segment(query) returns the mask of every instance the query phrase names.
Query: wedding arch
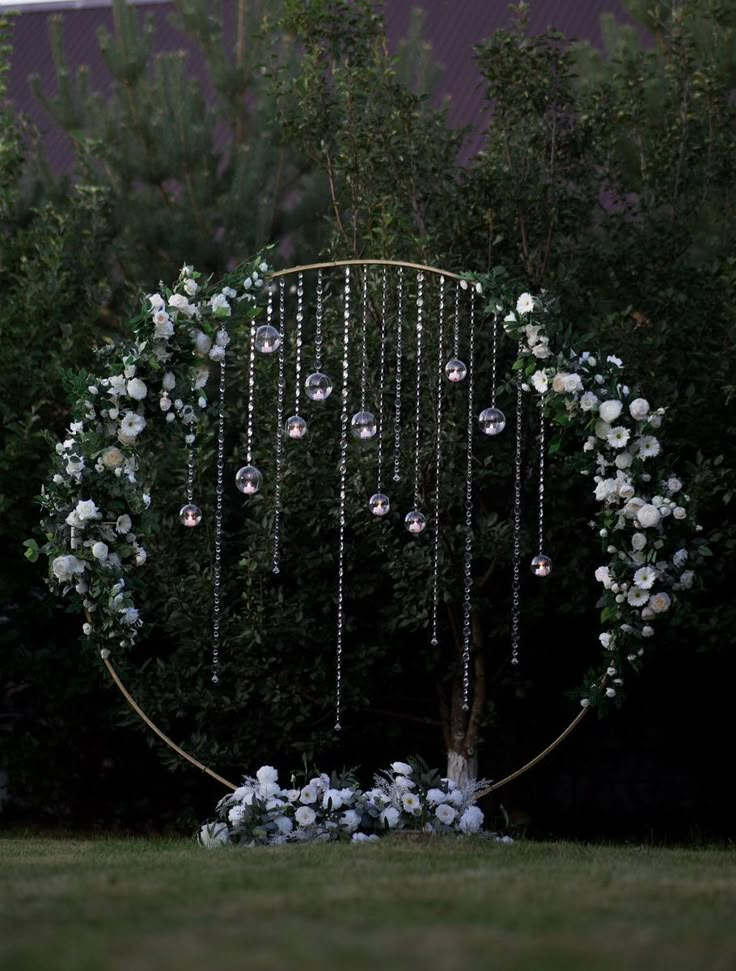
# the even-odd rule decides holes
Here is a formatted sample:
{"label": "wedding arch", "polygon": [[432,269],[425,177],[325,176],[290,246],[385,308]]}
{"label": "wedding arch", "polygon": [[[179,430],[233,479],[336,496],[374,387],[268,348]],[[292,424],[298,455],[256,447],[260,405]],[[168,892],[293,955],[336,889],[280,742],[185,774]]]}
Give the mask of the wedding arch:
{"label": "wedding arch", "polygon": [[[637,670],[652,649],[657,627],[695,582],[697,561],[707,552],[698,536],[691,498],[669,463],[659,436],[666,408],[650,404],[628,377],[619,356],[569,347],[558,303],[548,294],[523,292],[498,274],[460,274],[404,261],[354,259],[272,270],[261,253],[220,280],[205,279],[191,266],[183,266],[175,283],[146,296],[125,337],[99,351],[100,373],[76,378],[72,420],[65,438],[55,445],[52,470],[42,495],[44,546],[29,543],[28,555],[48,557],[50,586],[82,609],[84,638],[97,649],[112,679],[136,713],[176,753],[229,789],[238,787],[176,744],[145,713],[121,679],[113,659],[136,643],[144,618],[141,581],[149,558],[146,542],[149,508],[172,498],[150,491],[146,475],[153,443],[180,442],[187,455],[186,488],[177,501],[182,530],[198,528],[203,514],[197,503],[196,452],[201,431],[209,422],[217,433],[212,574],[212,681],[220,678],[223,495],[233,487],[247,500],[265,488],[257,457],[266,446],[254,422],[260,355],[277,356],[276,418],[267,444],[276,455],[267,497],[273,508],[272,570],[281,571],[281,478],[284,461],[298,461],[298,450],[285,455],[285,440],[298,442],[310,433],[310,413],[334,393],[340,404],[338,428],[335,649],[334,654],[336,731],[341,729],[343,658],[345,646],[344,579],[347,474],[352,440],[375,447],[375,480],[366,494],[365,515],[407,531],[407,541],[430,543],[432,568],[428,637],[435,646],[441,634],[438,616],[440,537],[443,527],[443,466],[449,447],[462,448],[462,481],[450,484],[464,495],[462,528],[463,709],[470,714],[472,657],[474,440],[514,434],[510,660],[519,663],[521,573],[528,568],[542,581],[554,568],[545,546],[544,481],[546,463],[561,447],[560,433],[578,434],[583,473],[592,486],[599,507],[591,526],[604,551],[595,576],[601,585],[601,661],[580,692],[580,707],[569,725],[537,756],[484,791],[497,789],[536,764],[569,735],[591,709],[617,702],[627,672]],[[247,404],[243,453],[233,483],[224,449],[227,366],[235,354],[247,360]],[[528,566],[521,561],[522,417],[529,406],[538,421],[534,463],[537,475],[536,552]],[[464,435],[460,446],[447,443],[442,422],[449,395],[463,395]],[[491,362],[491,392],[481,401],[474,375],[481,355]],[[507,337],[515,344],[511,371],[497,384],[500,341]],[[398,511],[392,504],[392,483],[410,481],[414,500]],[[336,328],[340,359],[324,362],[326,328]],[[422,447],[433,453],[431,486],[420,480],[419,458]],[[378,361],[369,361],[368,325],[380,328]],[[496,402],[501,388],[513,401],[513,419],[509,421]]]}

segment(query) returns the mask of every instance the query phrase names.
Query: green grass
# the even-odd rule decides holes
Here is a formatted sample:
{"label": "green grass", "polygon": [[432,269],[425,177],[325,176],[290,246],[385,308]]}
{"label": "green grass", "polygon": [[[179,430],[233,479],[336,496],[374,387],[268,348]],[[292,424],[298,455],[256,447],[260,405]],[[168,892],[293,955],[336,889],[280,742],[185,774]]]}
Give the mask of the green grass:
{"label": "green grass", "polygon": [[511,846],[437,841],[423,846],[385,841],[377,845],[204,850],[185,840],[49,839],[0,839],[0,967],[5,971],[205,971],[294,969],[464,971],[470,968],[522,971],[732,971],[736,966],[736,854],[726,850],[686,850],[521,843]]}

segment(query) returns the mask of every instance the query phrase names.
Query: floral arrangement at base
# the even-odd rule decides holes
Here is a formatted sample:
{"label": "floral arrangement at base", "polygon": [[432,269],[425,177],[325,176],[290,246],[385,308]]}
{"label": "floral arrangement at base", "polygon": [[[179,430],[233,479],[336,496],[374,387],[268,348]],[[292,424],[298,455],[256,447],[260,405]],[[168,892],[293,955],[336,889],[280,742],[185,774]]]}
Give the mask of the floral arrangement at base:
{"label": "floral arrangement at base", "polygon": [[373,788],[363,792],[352,773],[316,775],[298,786],[293,775],[290,788],[281,788],[276,768],[264,764],[253,777],[245,777],[243,785],[217,803],[217,819],[202,825],[197,838],[201,845],[210,848],[231,844],[248,846],[337,841],[356,843],[374,842],[386,834],[403,832],[436,835],[476,836],[502,843],[514,843],[512,838],[483,830],[484,814],[475,803],[478,793],[488,786],[488,781],[472,779],[461,785],[441,776],[438,771],[430,769],[417,757],[404,762],[395,762],[375,776]]}

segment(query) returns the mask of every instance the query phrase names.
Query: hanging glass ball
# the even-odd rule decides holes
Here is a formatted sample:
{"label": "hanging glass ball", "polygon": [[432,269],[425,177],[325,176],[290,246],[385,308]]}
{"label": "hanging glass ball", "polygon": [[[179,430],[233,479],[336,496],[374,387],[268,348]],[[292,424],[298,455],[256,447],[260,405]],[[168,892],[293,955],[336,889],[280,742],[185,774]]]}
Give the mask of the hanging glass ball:
{"label": "hanging glass ball", "polygon": [[359,411],[353,415],[351,422],[351,428],[353,436],[357,439],[362,440],[367,440],[372,438],[376,435],[377,429],[377,423],[374,415],[367,411]]}
{"label": "hanging glass ball", "polygon": [[258,469],[252,466],[246,466],[239,469],[236,474],[235,481],[236,486],[240,491],[246,495],[252,495],[258,492],[262,483],[262,474]]}
{"label": "hanging glass ball", "polygon": [[486,435],[495,436],[504,430],[506,423],[506,418],[502,411],[494,407],[483,410],[480,414],[478,419],[481,429]]}
{"label": "hanging glass ball", "polygon": [[181,523],[186,527],[195,527],[202,521],[202,512],[200,508],[194,504],[188,503],[181,508],[179,512],[179,518]]}
{"label": "hanging glass ball", "polygon": [[456,383],[461,382],[467,377],[467,367],[461,360],[454,358],[447,362],[445,369],[446,376],[451,382]]}
{"label": "hanging glass ball", "polygon": [[255,339],[255,346],[257,350],[263,353],[272,353],[278,349],[281,343],[282,336],[278,330],[271,325],[260,325],[256,330]]}
{"label": "hanging glass ball", "polygon": [[295,415],[288,418],[285,425],[285,430],[288,437],[297,440],[302,439],[307,435],[308,427],[304,418],[299,415]]}
{"label": "hanging glass ball", "polygon": [[532,571],[535,576],[546,577],[551,573],[552,567],[552,560],[546,554],[540,553],[533,558],[531,562],[531,567]]}
{"label": "hanging glass ball", "polygon": [[384,517],[390,510],[390,500],[388,496],[381,492],[377,492],[370,497],[369,502],[369,508],[372,514],[378,517]]}
{"label": "hanging glass ball", "polygon": [[324,401],[329,397],[333,389],[333,385],[331,379],[325,374],[319,371],[311,374],[306,378],[304,387],[306,395],[310,400],[317,401]]}
{"label": "hanging glass ball", "polygon": [[425,530],[427,523],[426,517],[419,510],[413,510],[406,515],[404,520],[406,529],[413,535],[417,535],[421,533]]}

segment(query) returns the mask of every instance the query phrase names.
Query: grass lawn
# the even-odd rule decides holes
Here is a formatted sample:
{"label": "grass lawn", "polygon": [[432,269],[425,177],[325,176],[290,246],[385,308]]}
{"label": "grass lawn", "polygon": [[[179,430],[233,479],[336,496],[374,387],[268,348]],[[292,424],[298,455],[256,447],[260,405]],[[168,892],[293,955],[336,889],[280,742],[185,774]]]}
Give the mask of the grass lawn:
{"label": "grass lawn", "polygon": [[14,837],[0,840],[0,968],[4,971],[224,971],[231,968],[249,971],[336,969],[383,971],[415,968],[425,971],[483,968],[519,971],[660,971],[732,971],[736,966],[736,853],[724,850],[683,850],[526,843],[504,846],[466,842],[440,842],[418,845],[385,841],[376,845],[204,850],[185,840],[47,839]]}

